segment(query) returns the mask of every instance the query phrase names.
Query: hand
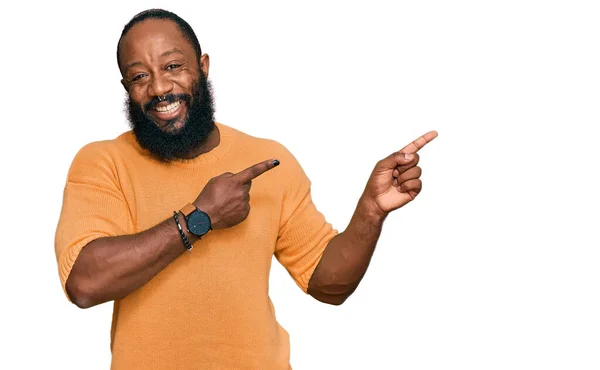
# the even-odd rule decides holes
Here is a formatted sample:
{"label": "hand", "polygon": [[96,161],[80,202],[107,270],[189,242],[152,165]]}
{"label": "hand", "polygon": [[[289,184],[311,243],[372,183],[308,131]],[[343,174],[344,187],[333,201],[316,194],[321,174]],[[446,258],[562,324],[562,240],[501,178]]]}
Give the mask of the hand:
{"label": "hand", "polygon": [[364,197],[375,205],[376,211],[386,214],[405,205],[411,201],[420,193],[422,186],[420,178],[421,174],[421,168],[417,166],[419,159],[417,152],[424,146],[438,136],[437,131],[430,131],[409,144],[399,151],[378,162],[373,171],[368,182],[365,190]]}
{"label": "hand", "polygon": [[250,191],[252,180],[269,170],[279,165],[279,160],[268,160],[254,165],[240,172],[235,174],[228,172],[215,177],[210,180],[193,203],[196,207],[208,214],[211,219],[211,223],[212,229],[220,229],[234,226],[245,220],[249,213],[250,209],[249,201],[250,197],[249,191]]}

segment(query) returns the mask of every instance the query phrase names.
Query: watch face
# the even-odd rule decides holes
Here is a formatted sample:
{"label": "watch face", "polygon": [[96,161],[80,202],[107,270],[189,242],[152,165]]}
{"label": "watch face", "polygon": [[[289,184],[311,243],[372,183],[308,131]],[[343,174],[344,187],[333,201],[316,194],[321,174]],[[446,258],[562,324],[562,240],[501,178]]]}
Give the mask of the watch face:
{"label": "watch face", "polygon": [[190,214],[187,220],[188,229],[192,234],[196,235],[201,236],[205,234],[210,230],[211,224],[209,216],[205,213],[201,211],[195,211]]}

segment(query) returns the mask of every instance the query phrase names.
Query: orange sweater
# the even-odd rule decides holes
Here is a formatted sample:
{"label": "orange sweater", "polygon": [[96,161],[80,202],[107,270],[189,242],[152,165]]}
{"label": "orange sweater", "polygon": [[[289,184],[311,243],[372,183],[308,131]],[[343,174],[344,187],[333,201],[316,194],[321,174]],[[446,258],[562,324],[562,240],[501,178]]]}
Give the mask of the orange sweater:
{"label": "orange sweater", "polygon": [[225,172],[237,172],[251,165],[270,158],[279,158],[281,165],[253,180],[251,192],[251,210],[247,219],[232,228],[212,231],[196,244],[191,254],[184,253],[146,284],[123,299],[115,301],[111,334],[112,369],[290,369],[288,333],[277,323],[272,303],[268,295],[269,272],[273,254],[288,271],[300,288],[306,292],[308,282],[327,244],[337,233],[317,210],[311,200],[309,180],[296,160],[283,146],[273,141],[252,137],[219,123],[221,142],[217,148],[194,159],[166,164],[152,159],[137,143],[131,131],[113,140],[92,143],[81,149],[72,163],[65,188],[62,211],[56,233],[55,248],[63,290],[72,267],[82,248],[94,239],[143,231],[172,216],[173,211],[194,200],[209,179]]}

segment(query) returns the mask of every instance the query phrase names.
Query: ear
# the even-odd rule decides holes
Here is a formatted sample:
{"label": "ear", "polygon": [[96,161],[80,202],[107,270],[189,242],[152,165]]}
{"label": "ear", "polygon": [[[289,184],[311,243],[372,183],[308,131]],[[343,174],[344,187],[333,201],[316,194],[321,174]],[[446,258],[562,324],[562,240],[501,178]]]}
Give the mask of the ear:
{"label": "ear", "polygon": [[210,59],[208,54],[204,53],[200,58],[199,64],[205,76],[208,77],[210,63]]}

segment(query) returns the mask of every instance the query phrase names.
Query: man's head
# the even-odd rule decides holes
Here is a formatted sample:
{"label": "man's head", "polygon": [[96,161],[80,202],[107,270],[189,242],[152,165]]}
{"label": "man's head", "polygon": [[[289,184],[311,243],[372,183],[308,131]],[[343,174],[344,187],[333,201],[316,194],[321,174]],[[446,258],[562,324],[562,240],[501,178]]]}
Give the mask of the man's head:
{"label": "man's head", "polygon": [[201,49],[196,36],[187,22],[171,12],[157,9],[153,9],[137,14],[124,28],[117,49],[117,58],[122,77],[122,83],[128,94],[126,106],[132,128],[140,145],[148,150],[160,160],[167,161],[177,158],[185,158],[191,150],[196,148],[205,141],[214,128],[214,113],[211,87],[208,81],[209,57],[201,54]]}

